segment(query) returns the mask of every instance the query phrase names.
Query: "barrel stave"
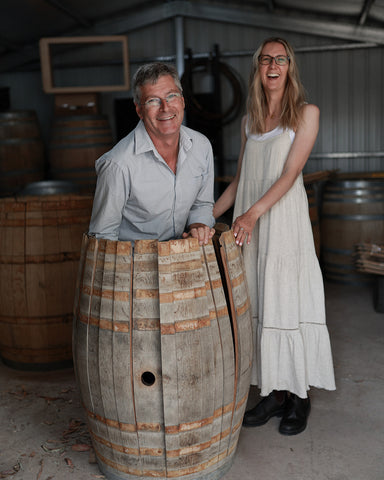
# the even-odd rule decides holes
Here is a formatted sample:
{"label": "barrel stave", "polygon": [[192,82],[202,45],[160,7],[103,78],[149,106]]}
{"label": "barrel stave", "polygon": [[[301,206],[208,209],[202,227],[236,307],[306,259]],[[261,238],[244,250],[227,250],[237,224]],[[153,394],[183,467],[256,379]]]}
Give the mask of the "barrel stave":
{"label": "barrel stave", "polygon": [[210,286],[207,290],[208,297],[211,297],[212,309],[215,313],[212,317],[212,325],[215,329],[214,333],[214,337],[221,340],[218,342],[214,342],[215,375],[214,376],[216,397],[215,398],[215,407],[214,420],[217,424],[218,434],[215,429],[212,433],[214,439],[219,438],[219,442],[218,450],[219,460],[227,456],[232,418],[232,414],[234,403],[235,375],[234,348],[231,325],[219,267],[213,246],[209,245],[203,248],[207,270],[207,277]]}
{"label": "barrel stave", "polygon": [[253,343],[252,328],[250,310],[250,303],[243,262],[243,258],[240,250],[235,243],[233,239],[233,234],[230,230],[222,234],[220,238],[220,242],[229,298],[232,322],[233,334],[235,349],[235,364],[236,368],[235,375],[236,380],[234,401],[235,403],[232,420],[232,427],[229,448],[229,454],[233,453],[236,447],[248,397],[252,362]]}
{"label": "barrel stave", "polygon": [[140,457],[140,467],[143,472],[153,472],[158,476],[164,476],[166,471],[165,461],[164,434],[163,397],[160,334],[160,315],[159,306],[157,252],[157,242],[150,240],[135,241],[133,269],[133,304],[132,319],[133,323],[132,348],[133,387],[138,441]]}
{"label": "barrel stave", "polygon": [[210,315],[204,273],[202,266],[200,249],[197,242],[188,239],[182,243],[174,241],[159,244],[159,285],[162,359],[164,394],[165,441],[167,453],[167,472],[186,470],[191,473],[195,467],[202,464],[207,456],[206,448],[212,448],[212,437],[211,433],[214,409],[211,385],[209,383],[214,372]]}

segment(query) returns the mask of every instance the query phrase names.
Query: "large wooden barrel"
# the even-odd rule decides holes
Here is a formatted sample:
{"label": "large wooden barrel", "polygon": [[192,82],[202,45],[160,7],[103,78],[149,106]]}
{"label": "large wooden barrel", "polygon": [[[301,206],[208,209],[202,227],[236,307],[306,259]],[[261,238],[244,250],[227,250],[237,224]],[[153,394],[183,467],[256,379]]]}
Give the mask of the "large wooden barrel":
{"label": "large wooden barrel", "polygon": [[11,367],[28,370],[44,370],[64,367],[72,364],[72,320],[73,304],[79,263],[82,234],[87,231],[92,207],[92,197],[69,194],[57,195],[0,198],[0,355],[5,363]]}
{"label": "large wooden barrel", "polygon": [[73,346],[75,370],[80,393],[87,415],[89,428],[100,469],[109,479],[219,479],[230,468],[236,448],[248,395],[252,356],[252,340],[250,306],[240,249],[234,242],[232,231],[221,234],[218,261],[212,243],[201,248],[195,238],[162,242],[148,240],[136,241],[133,249],[130,242],[99,240],[84,235],[74,312]]}
{"label": "large wooden barrel", "polygon": [[16,193],[26,185],[31,182],[42,180],[45,174],[45,161],[44,146],[37,117],[35,112],[31,110],[21,111],[14,111],[0,112],[0,196],[8,196]]}
{"label": "large wooden barrel", "polygon": [[113,139],[107,116],[99,114],[97,115],[56,116],[54,120],[52,134],[49,149],[49,157],[50,175],[52,179],[67,180],[77,183],[81,188],[83,192],[93,192],[96,184],[95,161],[113,146]]}
{"label": "large wooden barrel", "polygon": [[351,179],[330,181],[326,183],[323,194],[321,221],[322,264],[324,275],[328,280],[340,283],[365,283],[371,280],[370,276],[362,274],[356,271],[353,258],[354,246],[360,243],[380,243],[384,237],[384,181],[379,179],[366,180]]}

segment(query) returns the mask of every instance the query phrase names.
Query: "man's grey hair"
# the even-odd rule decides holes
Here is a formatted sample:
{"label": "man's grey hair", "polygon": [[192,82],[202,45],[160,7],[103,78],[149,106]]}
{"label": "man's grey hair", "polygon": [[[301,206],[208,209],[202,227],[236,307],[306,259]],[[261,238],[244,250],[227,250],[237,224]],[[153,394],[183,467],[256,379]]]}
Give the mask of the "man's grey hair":
{"label": "man's grey hair", "polygon": [[140,104],[141,100],[141,87],[148,83],[154,84],[158,81],[161,76],[165,76],[170,75],[174,79],[176,87],[179,89],[180,93],[182,93],[182,88],[178,73],[175,67],[161,62],[156,62],[154,63],[146,64],[142,66],[138,69],[134,75],[133,80],[132,93],[133,91],[133,99],[136,104]]}

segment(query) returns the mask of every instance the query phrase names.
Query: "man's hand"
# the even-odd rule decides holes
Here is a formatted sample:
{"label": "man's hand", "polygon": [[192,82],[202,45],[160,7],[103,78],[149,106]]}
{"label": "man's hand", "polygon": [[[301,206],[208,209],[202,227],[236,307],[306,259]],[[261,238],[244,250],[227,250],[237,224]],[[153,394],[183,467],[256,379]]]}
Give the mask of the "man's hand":
{"label": "man's hand", "polygon": [[183,233],[182,238],[186,238],[190,237],[197,238],[199,242],[199,245],[208,244],[208,242],[213,236],[215,232],[215,228],[211,228],[204,224],[195,223],[190,225],[189,226],[189,232]]}

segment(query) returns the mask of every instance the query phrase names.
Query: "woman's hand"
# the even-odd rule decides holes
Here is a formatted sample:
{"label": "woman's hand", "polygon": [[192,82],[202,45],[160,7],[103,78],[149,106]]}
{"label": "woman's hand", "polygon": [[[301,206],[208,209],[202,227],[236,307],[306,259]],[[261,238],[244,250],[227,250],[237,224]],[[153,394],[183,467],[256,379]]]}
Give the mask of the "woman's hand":
{"label": "woman's hand", "polygon": [[236,244],[242,246],[245,241],[250,244],[254,227],[258,218],[254,215],[249,210],[242,215],[236,218],[232,226],[233,233],[236,240]]}

